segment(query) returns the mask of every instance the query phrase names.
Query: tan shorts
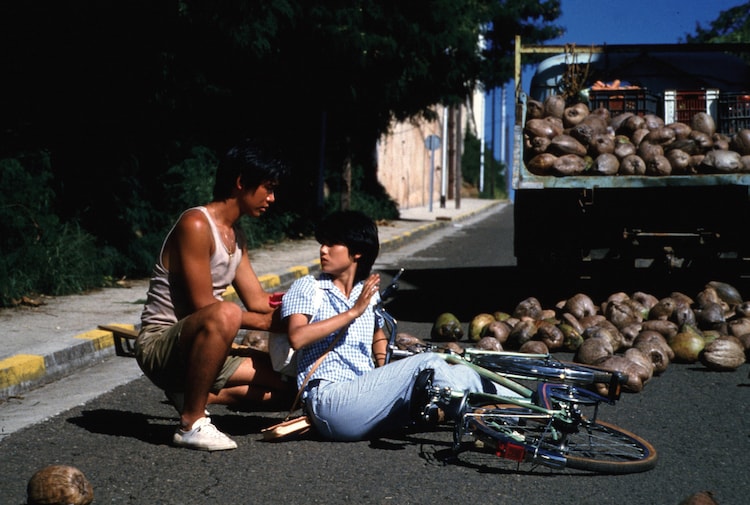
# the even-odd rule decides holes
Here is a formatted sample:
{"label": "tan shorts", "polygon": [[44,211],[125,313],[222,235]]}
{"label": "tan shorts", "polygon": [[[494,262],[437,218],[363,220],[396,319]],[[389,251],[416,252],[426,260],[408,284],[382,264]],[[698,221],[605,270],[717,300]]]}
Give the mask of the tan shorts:
{"label": "tan shorts", "polygon": [[[135,344],[135,353],[136,359],[142,371],[154,384],[165,391],[176,392],[184,391],[186,376],[186,359],[177,343],[185,320],[182,320],[171,326],[155,325],[146,325],[141,330]],[[211,393],[217,393],[223,388],[230,377],[234,374],[244,358],[237,356],[228,356],[218,376],[211,387]]]}

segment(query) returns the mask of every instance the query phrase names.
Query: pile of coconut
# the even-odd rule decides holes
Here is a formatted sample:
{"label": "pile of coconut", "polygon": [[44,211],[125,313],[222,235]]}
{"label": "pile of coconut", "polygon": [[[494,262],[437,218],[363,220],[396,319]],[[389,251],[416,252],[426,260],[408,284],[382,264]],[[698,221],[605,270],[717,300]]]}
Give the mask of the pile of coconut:
{"label": "pile of coconut", "polygon": [[750,172],[750,129],[744,129],[732,135],[718,132],[714,120],[710,114],[701,111],[693,115],[689,124],[682,122],[665,123],[664,119],[654,114],[637,114],[629,111],[612,116],[607,108],[590,109],[586,103],[578,103],[568,106],[560,95],[552,95],[543,102],[528,99],[526,121],[524,127],[524,163],[531,173],[544,176],[598,175],[657,176]]}
{"label": "pile of coconut", "polygon": [[[628,381],[623,390],[638,393],[652,377],[663,373],[672,362],[701,363],[709,369],[719,371],[734,370],[744,363],[750,351],[750,302],[743,301],[738,291],[730,284],[712,280],[694,298],[677,291],[662,299],[643,292],[613,294],[598,305],[586,294],[578,293],[558,303],[552,308],[543,308],[538,299],[531,297],[520,302],[513,311],[476,314],[469,324],[468,338],[474,347],[489,350],[509,350],[529,353],[572,352],[576,362],[628,374]],[[451,313],[447,312],[439,315],[432,326],[431,339],[448,349],[462,354],[463,348],[458,342],[464,338],[462,323]],[[402,333],[397,336],[397,345],[402,349],[417,351],[424,349],[425,341],[408,334]]]}

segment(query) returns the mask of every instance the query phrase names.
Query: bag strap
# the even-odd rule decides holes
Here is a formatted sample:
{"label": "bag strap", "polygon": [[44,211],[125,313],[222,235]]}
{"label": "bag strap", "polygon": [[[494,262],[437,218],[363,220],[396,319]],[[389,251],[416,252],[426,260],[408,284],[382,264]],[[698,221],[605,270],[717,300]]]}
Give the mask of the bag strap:
{"label": "bag strap", "polygon": [[341,338],[344,334],[349,325],[348,323],[347,325],[340,329],[335,337],[326,350],[315,362],[307,374],[296,395],[289,414],[284,420],[289,420],[297,409],[303,392],[312,375],[327,355]]}

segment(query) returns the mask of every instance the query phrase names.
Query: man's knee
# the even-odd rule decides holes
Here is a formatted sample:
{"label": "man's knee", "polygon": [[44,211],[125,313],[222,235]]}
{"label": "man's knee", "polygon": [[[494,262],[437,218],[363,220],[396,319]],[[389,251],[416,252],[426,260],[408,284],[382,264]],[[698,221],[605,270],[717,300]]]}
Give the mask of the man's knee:
{"label": "man's knee", "polygon": [[229,338],[234,338],[241,327],[242,315],[242,310],[236,303],[224,301],[211,305],[203,316],[203,325],[206,330],[211,333],[217,333]]}

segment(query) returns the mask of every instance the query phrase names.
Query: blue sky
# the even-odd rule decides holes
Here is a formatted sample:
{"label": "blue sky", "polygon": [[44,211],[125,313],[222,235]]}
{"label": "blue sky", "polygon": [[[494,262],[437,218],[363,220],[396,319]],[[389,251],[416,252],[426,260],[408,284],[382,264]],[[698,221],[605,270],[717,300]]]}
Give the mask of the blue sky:
{"label": "blue sky", "polygon": [[[694,34],[697,22],[704,28],[709,28],[711,22],[717,18],[721,12],[736,6],[748,4],[747,0],[561,0],[562,13],[555,23],[566,28],[565,36],[547,43],[559,45],[573,43],[578,45],[599,44],[639,44],[677,43],[688,33]],[[496,148],[501,145],[500,138],[503,126],[500,117],[501,92],[495,93],[495,158],[505,159]],[[507,134],[513,121],[513,82],[507,88],[506,112],[509,116],[505,125]],[[490,99],[485,119],[486,137],[490,143],[492,116]],[[531,76],[524,73],[523,79],[526,90]],[[505,145],[506,152],[511,149],[511,141],[508,135]]]}
{"label": "blue sky", "polygon": [[705,29],[718,17],[720,12],[736,6],[746,4],[747,0],[595,0],[561,0],[562,13],[556,24],[563,26],[568,30],[562,38],[551,42],[558,44],[570,43],[585,44],[675,43],[687,33],[694,33],[698,21]]}

